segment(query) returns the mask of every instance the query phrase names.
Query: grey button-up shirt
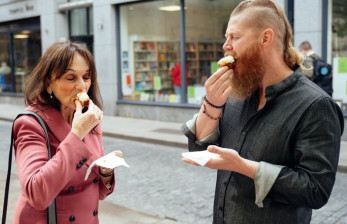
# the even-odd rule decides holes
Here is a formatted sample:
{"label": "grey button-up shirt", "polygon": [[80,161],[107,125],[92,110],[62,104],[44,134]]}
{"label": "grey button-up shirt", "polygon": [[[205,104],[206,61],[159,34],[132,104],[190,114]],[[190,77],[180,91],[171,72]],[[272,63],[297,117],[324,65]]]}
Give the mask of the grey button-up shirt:
{"label": "grey button-up shirt", "polygon": [[185,124],[182,128],[189,141],[189,151],[205,150],[209,144],[217,144],[221,147],[234,149],[244,158],[260,162],[254,180],[238,173],[222,170],[218,170],[215,194],[213,224],[235,223],[309,223],[311,219],[312,209],[319,208],[327,202],[334,184],[339,155],[341,135],[343,131],[344,119],[339,106],[322,90],[304,76],[299,68],[293,74],[283,81],[266,88],[266,105],[258,112],[258,93],[253,94],[251,98],[244,101],[227,102],[217,129],[203,140],[195,141],[195,123],[197,115]]}

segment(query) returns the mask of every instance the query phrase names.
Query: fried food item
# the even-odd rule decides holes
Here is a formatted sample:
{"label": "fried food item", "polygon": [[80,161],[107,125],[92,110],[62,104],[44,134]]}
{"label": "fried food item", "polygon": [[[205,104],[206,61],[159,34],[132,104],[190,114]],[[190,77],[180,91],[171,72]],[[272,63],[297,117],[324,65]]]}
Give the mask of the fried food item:
{"label": "fried food item", "polygon": [[77,95],[73,97],[72,100],[73,101],[77,100],[81,103],[82,107],[88,107],[89,105],[89,97],[87,93],[85,92],[81,92],[77,94],[75,94]]}
{"label": "fried food item", "polygon": [[230,69],[234,68],[235,64],[235,60],[233,56],[229,55],[223,58],[218,61],[218,66],[221,67],[226,66]]}

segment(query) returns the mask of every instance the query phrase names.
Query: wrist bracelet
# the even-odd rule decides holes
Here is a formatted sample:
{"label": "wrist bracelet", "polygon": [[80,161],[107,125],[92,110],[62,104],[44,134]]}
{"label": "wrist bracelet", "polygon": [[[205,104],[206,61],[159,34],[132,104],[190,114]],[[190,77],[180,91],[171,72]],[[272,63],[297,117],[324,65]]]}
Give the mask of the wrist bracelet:
{"label": "wrist bracelet", "polygon": [[222,112],[221,115],[218,117],[213,117],[207,113],[206,109],[206,105],[204,104],[203,103],[204,108],[203,113],[209,118],[213,120],[219,120],[222,116]]}
{"label": "wrist bracelet", "polygon": [[103,177],[108,177],[114,174],[114,170],[112,170],[112,172],[105,174],[101,173],[100,168],[99,170],[99,174]]}
{"label": "wrist bracelet", "polygon": [[213,104],[207,100],[206,96],[203,97],[205,98],[203,98],[206,103],[210,106],[217,109],[222,109],[223,108],[225,104],[221,105],[222,106],[217,106]]}

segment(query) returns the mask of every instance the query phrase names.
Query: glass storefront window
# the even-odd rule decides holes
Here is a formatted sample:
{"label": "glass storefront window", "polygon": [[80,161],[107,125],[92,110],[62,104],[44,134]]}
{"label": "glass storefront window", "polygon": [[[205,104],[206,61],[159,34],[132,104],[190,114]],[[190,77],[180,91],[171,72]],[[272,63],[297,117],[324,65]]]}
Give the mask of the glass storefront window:
{"label": "glass storefront window", "polygon": [[75,9],[70,11],[70,31],[71,31],[70,35],[72,36],[87,35],[88,33],[87,26],[88,20],[86,19],[87,17],[87,12],[86,8],[81,8],[79,9]]}
{"label": "glass storefront window", "polygon": [[186,8],[185,12],[186,22],[185,26],[186,42],[185,50],[186,52],[186,62],[188,69],[187,102],[193,104],[200,104],[205,93],[204,84],[208,77],[217,70],[217,61],[224,56],[223,46],[225,39],[225,33],[231,12],[242,0],[233,0],[235,1],[225,0],[212,1],[204,0],[185,0]]}
{"label": "glass storefront window", "polygon": [[179,62],[179,38],[180,32],[179,17],[180,11],[165,11],[163,7],[168,6],[179,6],[179,0],[167,0],[165,1],[151,1],[121,6],[120,9],[121,73],[122,79],[122,89],[123,99],[150,102],[163,102],[172,103],[179,102],[179,97],[175,95],[170,70],[174,68]]}
{"label": "glass storefront window", "polygon": [[333,36],[332,47],[332,57],[347,57],[347,12],[346,14],[347,2],[344,0],[334,0],[333,3],[333,7],[332,32]]}
{"label": "glass storefront window", "polygon": [[24,83],[28,75],[36,65],[41,55],[41,40],[40,31],[38,30],[33,31],[29,30],[24,30],[13,34],[13,40],[14,38],[13,44],[15,68],[14,77],[15,75],[15,92],[23,92]]}
{"label": "glass storefront window", "polygon": [[11,74],[10,57],[10,35],[8,34],[0,34],[0,84],[0,92],[8,92],[12,91],[12,78]]}
{"label": "glass storefront window", "polygon": [[[224,54],[222,47],[225,40],[225,31],[231,11],[242,1],[238,0],[231,1],[227,0],[212,1],[206,0],[185,0],[185,57],[186,61],[185,76],[185,86],[181,87],[180,69],[180,0],[166,0],[164,1],[148,1],[140,3],[120,5],[120,34],[121,60],[122,94],[124,100],[134,100],[148,102],[183,103],[200,104],[205,93],[203,85],[206,80],[217,68],[217,62]],[[181,102],[181,94],[186,95],[185,102]]]}
{"label": "glass storefront window", "polygon": [[39,17],[35,17],[26,19],[8,22],[0,24],[0,76],[0,92],[22,93],[23,91],[24,83],[28,75],[36,65],[41,55],[41,42],[40,19]]}

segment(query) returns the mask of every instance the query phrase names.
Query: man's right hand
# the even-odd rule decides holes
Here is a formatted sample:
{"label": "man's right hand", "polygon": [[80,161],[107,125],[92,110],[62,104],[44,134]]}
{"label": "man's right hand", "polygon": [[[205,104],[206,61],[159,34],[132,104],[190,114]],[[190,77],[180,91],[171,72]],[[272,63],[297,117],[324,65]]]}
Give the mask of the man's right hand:
{"label": "man's right hand", "polygon": [[221,106],[225,104],[232,91],[230,78],[233,73],[233,70],[227,68],[229,67],[225,66],[221,68],[220,68],[213,74],[209,77],[205,84],[206,93],[206,97],[209,102],[217,106]]}

